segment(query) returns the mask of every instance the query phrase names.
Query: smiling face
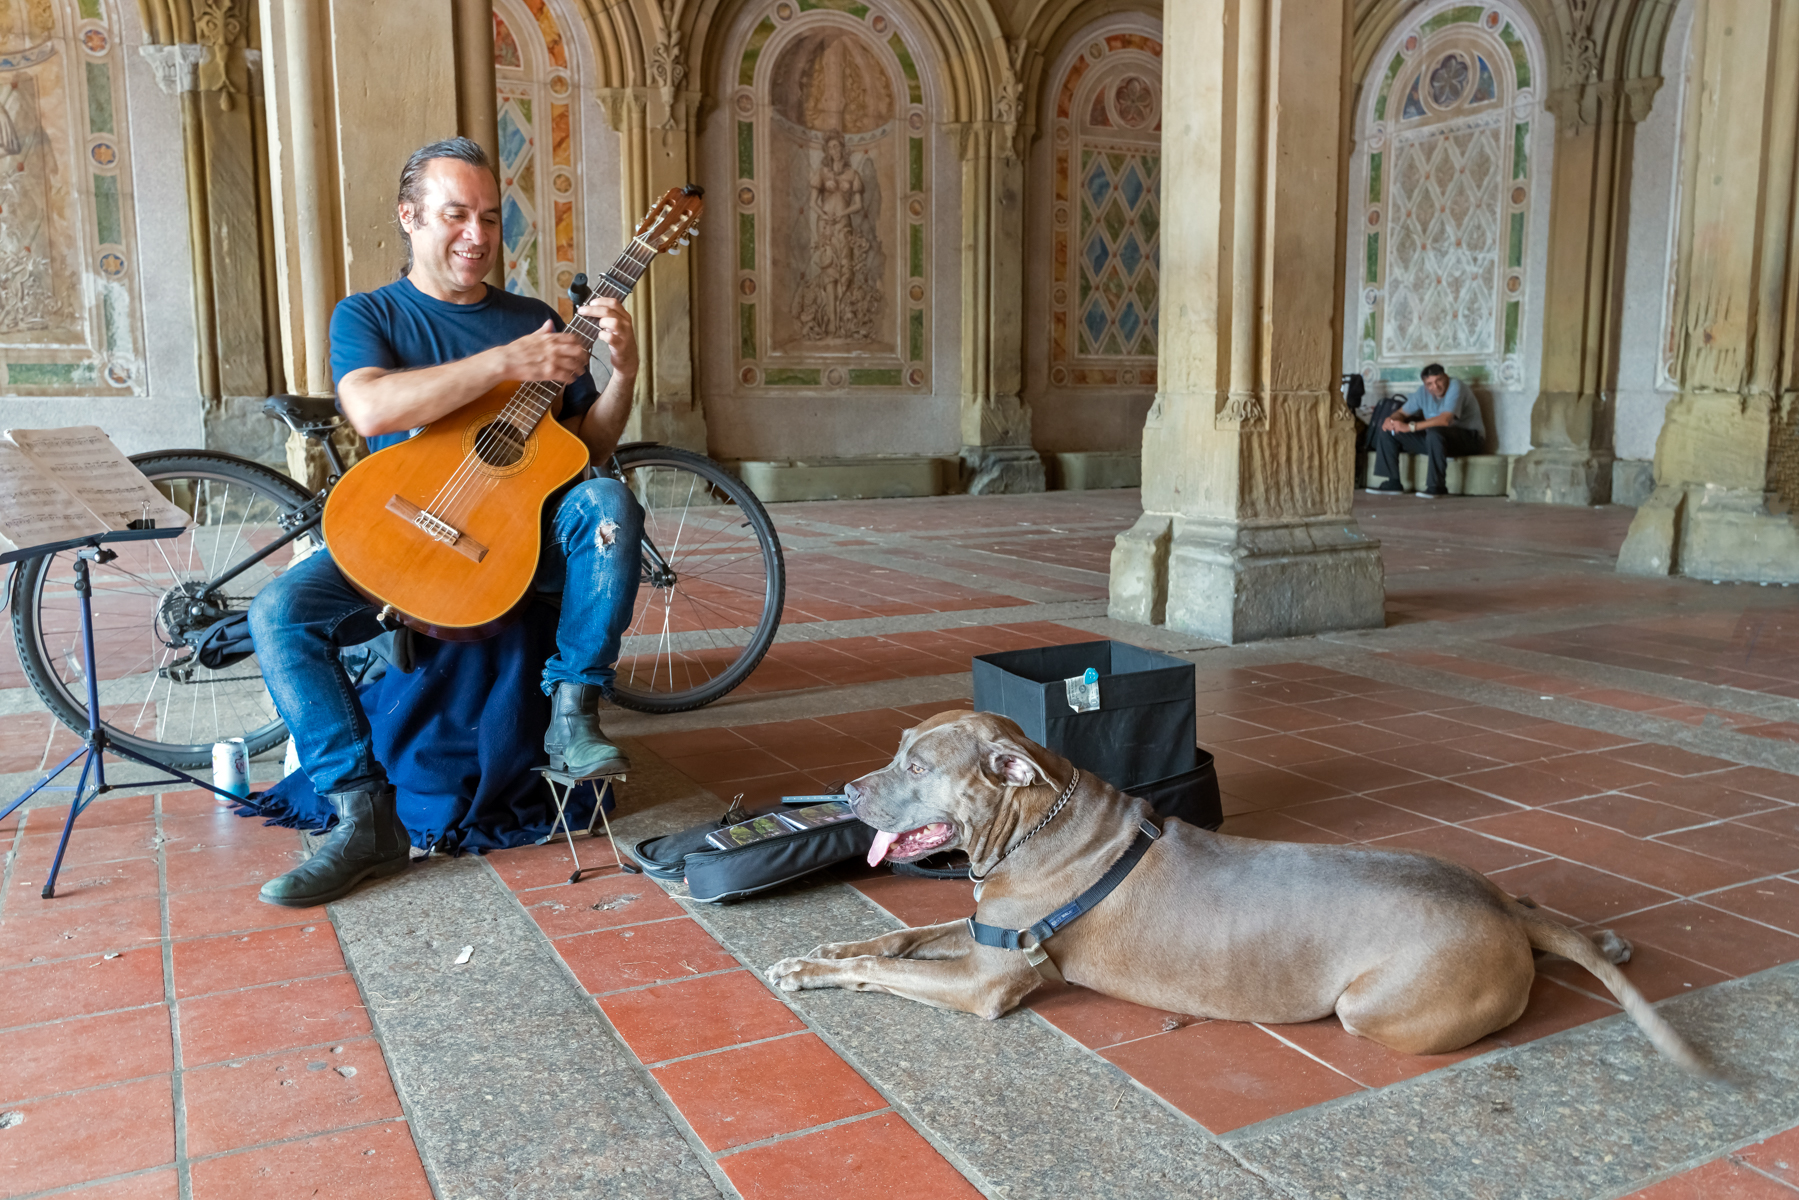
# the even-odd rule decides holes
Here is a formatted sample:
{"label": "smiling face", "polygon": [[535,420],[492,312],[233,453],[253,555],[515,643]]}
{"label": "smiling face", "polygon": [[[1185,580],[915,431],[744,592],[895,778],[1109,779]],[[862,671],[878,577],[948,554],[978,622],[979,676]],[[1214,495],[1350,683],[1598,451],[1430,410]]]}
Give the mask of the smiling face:
{"label": "smiling face", "polygon": [[399,220],[410,236],[412,251],[411,281],[425,293],[449,302],[468,303],[485,298],[484,280],[500,250],[500,202],[497,182],[489,170],[452,158],[435,158],[426,163],[418,204],[400,203]]}
{"label": "smiling face", "polygon": [[939,714],[905,733],[892,763],[849,784],[845,792],[857,817],[879,830],[868,858],[871,866],[884,861],[910,861],[953,848],[962,848],[977,863],[998,855],[1018,830],[1020,814],[1011,790],[1056,784],[1044,768],[1051,763],[1067,766],[1029,741],[1012,721],[989,714],[956,711]]}
{"label": "smiling face", "polygon": [[1449,383],[1449,377],[1445,374],[1425,376],[1422,381],[1425,388],[1435,397],[1442,398],[1446,393]]}

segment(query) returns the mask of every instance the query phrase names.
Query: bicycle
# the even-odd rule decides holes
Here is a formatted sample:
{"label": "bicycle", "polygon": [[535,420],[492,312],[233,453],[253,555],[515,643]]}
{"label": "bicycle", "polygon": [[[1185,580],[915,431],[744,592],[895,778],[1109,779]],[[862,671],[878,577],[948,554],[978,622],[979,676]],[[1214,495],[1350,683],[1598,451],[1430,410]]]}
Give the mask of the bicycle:
{"label": "bicycle", "polygon": [[[210,764],[212,743],[241,736],[254,756],[283,742],[288,734],[269,697],[253,653],[205,666],[199,650],[208,632],[246,612],[256,593],[296,560],[323,547],[319,529],[326,496],[346,468],[329,435],[343,423],[331,398],[270,396],[263,411],[322,449],[330,467],[326,483],[315,493],[265,465],[219,451],[175,450],[136,455],[131,461],[193,519],[187,532],[171,541],[120,544],[117,557],[93,573],[95,632],[105,675],[99,682],[102,723],[114,740],[172,767]],[[712,703],[742,683],[764,657],[778,629],[785,593],[785,559],[772,522],[752,491],[704,455],[648,442],[619,445],[604,470],[631,487],[646,511],[639,593],[610,699],[622,707],[650,713],[682,712]],[[70,555],[59,554],[22,562],[9,582],[15,643],[27,681],[64,725],[85,733],[85,680]]]}

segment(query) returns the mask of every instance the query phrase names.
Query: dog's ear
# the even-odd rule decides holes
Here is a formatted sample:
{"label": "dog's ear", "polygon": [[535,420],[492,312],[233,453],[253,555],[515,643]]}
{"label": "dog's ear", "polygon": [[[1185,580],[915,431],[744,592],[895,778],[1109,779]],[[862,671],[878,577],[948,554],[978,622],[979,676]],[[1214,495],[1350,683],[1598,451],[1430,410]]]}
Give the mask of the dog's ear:
{"label": "dog's ear", "polygon": [[982,741],[979,746],[981,765],[984,774],[996,782],[1010,787],[1026,787],[1048,781],[1048,776],[1043,767],[1026,747],[1006,739]]}

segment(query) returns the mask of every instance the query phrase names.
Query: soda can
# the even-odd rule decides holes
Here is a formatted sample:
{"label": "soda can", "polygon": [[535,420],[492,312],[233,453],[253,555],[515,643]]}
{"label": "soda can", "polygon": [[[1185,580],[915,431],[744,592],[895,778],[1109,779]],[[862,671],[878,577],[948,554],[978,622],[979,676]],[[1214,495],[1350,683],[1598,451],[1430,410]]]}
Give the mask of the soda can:
{"label": "soda can", "polygon": [[212,749],[213,781],[215,788],[241,798],[247,797],[249,790],[249,775],[247,747],[244,738],[233,738],[223,741],[215,742]]}

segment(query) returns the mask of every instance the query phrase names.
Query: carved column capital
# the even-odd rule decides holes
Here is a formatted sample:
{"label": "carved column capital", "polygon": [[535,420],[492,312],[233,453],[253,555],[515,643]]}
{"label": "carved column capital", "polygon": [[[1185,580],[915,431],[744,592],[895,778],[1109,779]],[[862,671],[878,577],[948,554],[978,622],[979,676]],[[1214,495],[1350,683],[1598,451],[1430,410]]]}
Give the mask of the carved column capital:
{"label": "carved column capital", "polygon": [[648,99],[643,88],[598,88],[594,94],[614,132],[623,133],[643,126]]}

